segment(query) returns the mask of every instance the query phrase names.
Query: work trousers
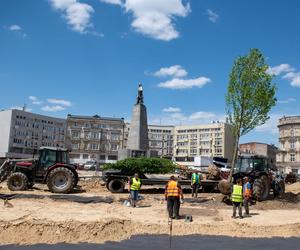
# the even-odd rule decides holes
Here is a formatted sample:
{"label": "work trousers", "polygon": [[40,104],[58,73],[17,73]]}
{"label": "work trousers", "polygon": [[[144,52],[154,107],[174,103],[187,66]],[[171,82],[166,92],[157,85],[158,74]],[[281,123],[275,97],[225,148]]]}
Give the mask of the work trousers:
{"label": "work trousers", "polygon": [[179,217],[180,202],[180,198],[178,197],[173,196],[169,196],[168,198],[167,196],[167,207],[169,215],[169,218],[178,217]]}
{"label": "work trousers", "polygon": [[239,217],[242,218],[242,202],[232,202],[233,204],[233,217],[236,217],[236,210],[238,207],[239,213]]}
{"label": "work trousers", "polygon": [[250,215],[249,211],[249,207],[250,199],[246,199],[246,197],[243,201],[244,208],[245,210],[245,214],[249,216]]}
{"label": "work trousers", "polygon": [[196,184],[192,184],[192,197],[196,196],[195,197],[197,198],[198,193],[200,185],[199,183],[194,183]]}

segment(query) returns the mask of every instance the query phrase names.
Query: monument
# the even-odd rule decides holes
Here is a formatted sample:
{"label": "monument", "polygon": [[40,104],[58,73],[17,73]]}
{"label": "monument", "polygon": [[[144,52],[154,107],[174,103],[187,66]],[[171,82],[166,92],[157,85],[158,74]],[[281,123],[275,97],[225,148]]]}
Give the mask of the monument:
{"label": "monument", "polygon": [[143,88],[141,82],[138,87],[138,93],[136,102],[133,107],[131,120],[129,134],[126,148],[118,151],[118,161],[126,158],[135,157],[148,157],[157,155],[157,151],[149,151],[148,129],[147,118],[147,110],[144,104]]}

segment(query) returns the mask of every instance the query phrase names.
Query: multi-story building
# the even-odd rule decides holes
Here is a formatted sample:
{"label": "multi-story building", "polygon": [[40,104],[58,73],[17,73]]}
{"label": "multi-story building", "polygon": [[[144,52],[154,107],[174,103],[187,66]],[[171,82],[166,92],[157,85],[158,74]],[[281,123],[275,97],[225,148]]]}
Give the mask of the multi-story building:
{"label": "multi-story building", "polygon": [[72,149],[70,156],[71,161],[77,163],[85,163],[86,161],[93,160],[98,161],[100,164],[117,161],[118,150],[124,147],[125,122],[123,118],[115,118],[101,117],[97,115],[93,116],[83,116],[71,115],[69,114],[67,118],[67,143]]}
{"label": "multi-story building", "polygon": [[0,111],[0,136],[1,140],[0,147],[0,158],[22,158],[31,157],[41,146],[58,147],[65,147],[66,121],[63,119],[50,117],[19,110],[13,109],[11,110]]}
{"label": "multi-story building", "polygon": [[222,157],[228,159],[230,162],[232,159],[234,144],[234,138],[233,134],[232,127],[225,123],[217,122],[212,124],[200,125],[190,125],[176,126],[174,130],[174,145],[173,154],[177,162],[194,161],[194,157],[198,156],[217,157]]}
{"label": "multi-story building", "polygon": [[277,154],[276,160],[277,160],[276,164],[279,169],[280,170],[285,173],[293,172],[294,173],[300,174],[300,116],[285,116],[279,119],[278,127],[279,131],[279,150]]}
{"label": "multi-story building", "polygon": [[265,143],[255,142],[251,142],[247,143],[244,143],[239,145],[239,152],[242,154],[247,154],[264,156],[268,158],[270,164],[274,167],[275,167],[276,163],[276,156],[278,149],[275,145],[270,145]]}
{"label": "multi-story building", "polygon": [[172,159],[173,155],[174,137],[174,126],[156,125],[148,125],[148,127],[149,149],[153,151],[157,151],[159,157],[163,157],[167,158]]}

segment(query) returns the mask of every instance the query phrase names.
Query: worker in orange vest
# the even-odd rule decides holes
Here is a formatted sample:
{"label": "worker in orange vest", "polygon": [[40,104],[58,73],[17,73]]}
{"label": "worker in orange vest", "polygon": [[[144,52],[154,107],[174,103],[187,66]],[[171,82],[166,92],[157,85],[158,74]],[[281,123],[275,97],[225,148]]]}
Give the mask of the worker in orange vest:
{"label": "worker in orange vest", "polygon": [[249,206],[250,201],[251,203],[252,193],[252,187],[248,177],[244,177],[243,192],[243,204],[245,211],[244,217],[250,217]]}
{"label": "worker in orange vest", "polygon": [[176,181],[174,176],[171,176],[169,181],[165,189],[165,198],[167,202],[167,209],[169,214],[169,218],[172,219],[179,219],[180,202],[180,198],[181,198],[183,202],[183,198],[184,199],[182,190],[180,184]]}

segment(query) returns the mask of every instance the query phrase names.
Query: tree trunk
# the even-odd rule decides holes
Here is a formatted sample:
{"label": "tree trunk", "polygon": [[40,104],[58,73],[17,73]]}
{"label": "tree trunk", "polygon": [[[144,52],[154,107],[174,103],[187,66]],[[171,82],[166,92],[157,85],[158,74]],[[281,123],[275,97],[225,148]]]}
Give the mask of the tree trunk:
{"label": "tree trunk", "polygon": [[234,169],[235,164],[237,159],[238,152],[239,142],[240,136],[238,135],[235,142],[234,149],[233,158],[231,163],[231,167],[230,174],[228,180],[230,182],[232,182],[232,177]]}

